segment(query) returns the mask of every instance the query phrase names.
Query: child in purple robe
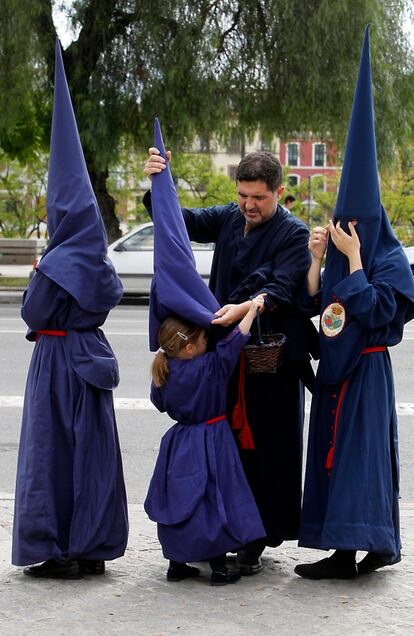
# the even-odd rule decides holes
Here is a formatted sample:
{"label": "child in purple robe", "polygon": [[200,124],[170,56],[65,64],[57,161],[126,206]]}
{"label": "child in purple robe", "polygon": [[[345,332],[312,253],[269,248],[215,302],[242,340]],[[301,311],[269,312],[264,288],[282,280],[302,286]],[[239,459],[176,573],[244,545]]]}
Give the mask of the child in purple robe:
{"label": "child in purple robe", "polygon": [[239,581],[240,573],[226,569],[226,551],[234,551],[249,542],[266,535],[255,503],[243,471],[233,436],[225,416],[227,382],[237,363],[242,349],[249,337],[249,330],[257,311],[265,303],[262,295],[251,302],[249,311],[237,327],[223,340],[219,342],[215,351],[206,353],[207,342],[205,330],[177,316],[168,317],[159,328],[158,338],[160,347],[152,366],[151,400],[160,412],[166,412],[178,422],[162,437],[160,450],[144,506],[149,518],[158,523],[158,535],[165,558],[170,560],[167,576],[167,581],[176,581],[200,575],[198,568],[188,566],[187,562],[208,560],[212,569],[211,585],[222,585]]}

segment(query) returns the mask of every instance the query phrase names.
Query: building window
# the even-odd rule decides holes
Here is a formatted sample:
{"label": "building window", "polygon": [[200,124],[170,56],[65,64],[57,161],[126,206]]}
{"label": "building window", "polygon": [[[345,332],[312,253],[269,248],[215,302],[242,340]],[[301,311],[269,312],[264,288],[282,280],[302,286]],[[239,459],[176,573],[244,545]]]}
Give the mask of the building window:
{"label": "building window", "polygon": [[238,165],[229,165],[228,168],[228,176],[234,181],[236,181],[236,177]]}
{"label": "building window", "polygon": [[325,165],[325,159],[326,149],[325,144],[321,143],[317,143],[313,145],[314,151],[314,160],[313,165],[316,167],[324,167]]}
{"label": "building window", "polygon": [[210,142],[209,138],[205,137],[200,137],[199,142],[199,151],[202,153],[209,153],[210,151]]}
{"label": "building window", "polygon": [[260,150],[263,151],[272,152],[272,149],[270,141],[264,138],[261,138],[260,146]]}
{"label": "building window", "polygon": [[288,143],[287,146],[287,165],[292,166],[298,166],[299,164],[299,144],[297,143]]}
{"label": "building window", "polygon": [[288,176],[288,182],[289,186],[293,188],[294,187],[299,185],[300,180],[298,175],[294,175],[292,174]]}
{"label": "building window", "polygon": [[231,154],[240,154],[241,147],[239,134],[235,131],[233,131],[230,138],[229,143],[227,147],[227,152]]}

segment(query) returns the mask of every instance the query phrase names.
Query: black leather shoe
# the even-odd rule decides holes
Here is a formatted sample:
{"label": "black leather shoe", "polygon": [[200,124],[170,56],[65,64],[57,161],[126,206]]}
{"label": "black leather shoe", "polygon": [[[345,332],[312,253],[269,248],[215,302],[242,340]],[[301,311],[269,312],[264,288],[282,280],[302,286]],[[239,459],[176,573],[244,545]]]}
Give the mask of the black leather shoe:
{"label": "black leather shoe", "polygon": [[227,571],[213,571],[211,575],[211,586],[219,586],[236,583],[241,578],[241,574],[239,572],[225,569]]}
{"label": "black leather shoe", "polygon": [[40,565],[28,567],[24,569],[24,574],[34,577],[41,578],[73,579],[79,579],[83,577],[82,572],[77,561],[73,560],[63,562],[50,559]]}
{"label": "black leather shoe", "polygon": [[200,572],[198,568],[190,566],[186,564],[181,564],[178,566],[169,566],[166,577],[168,582],[177,582],[189,578],[194,578],[199,576]]}
{"label": "black leather shoe", "polygon": [[105,570],[105,561],[101,560],[94,560],[78,559],[79,568],[83,574],[96,575],[100,575],[104,574]]}
{"label": "black leather shoe", "polygon": [[356,563],[339,564],[328,557],[317,562],[309,564],[299,564],[294,569],[295,573],[304,578],[316,580],[323,579],[353,579],[358,575]]}
{"label": "black leather shoe", "polygon": [[375,553],[368,553],[357,565],[358,575],[368,574],[374,571],[383,567],[388,566],[395,565],[401,561],[401,552],[399,551],[397,555],[393,560],[389,561],[386,560],[383,555]]}
{"label": "black leather shoe", "polygon": [[255,555],[248,552],[244,550],[242,550],[237,553],[236,566],[241,575],[246,576],[251,576],[256,574],[262,570],[263,566],[260,556]]}

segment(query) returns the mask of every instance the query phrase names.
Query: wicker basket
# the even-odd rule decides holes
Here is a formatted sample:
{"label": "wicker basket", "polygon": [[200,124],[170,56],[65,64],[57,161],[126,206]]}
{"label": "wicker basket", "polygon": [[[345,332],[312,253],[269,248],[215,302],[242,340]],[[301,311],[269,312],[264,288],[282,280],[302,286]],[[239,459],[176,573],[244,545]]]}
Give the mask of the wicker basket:
{"label": "wicker basket", "polygon": [[244,346],[244,351],[246,355],[246,369],[247,373],[276,373],[282,363],[284,346],[286,342],[286,336],[281,333],[262,336],[261,332],[259,314],[257,316],[257,327],[258,335],[256,344],[249,344]]}

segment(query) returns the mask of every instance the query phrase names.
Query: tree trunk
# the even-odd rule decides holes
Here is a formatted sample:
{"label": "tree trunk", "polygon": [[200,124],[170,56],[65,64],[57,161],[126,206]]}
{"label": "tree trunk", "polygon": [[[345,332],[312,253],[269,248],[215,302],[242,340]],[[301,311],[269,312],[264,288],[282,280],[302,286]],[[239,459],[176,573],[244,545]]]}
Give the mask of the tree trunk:
{"label": "tree trunk", "polygon": [[106,182],[108,175],[108,169],[99,171],[89,170],[92,185],[95,193],[106,230],[108,239],[108,244],[112,243],[122,235],[120,228],[119,220],[116,215],[115,210],[115,200],[109,193],[107,189]]}

